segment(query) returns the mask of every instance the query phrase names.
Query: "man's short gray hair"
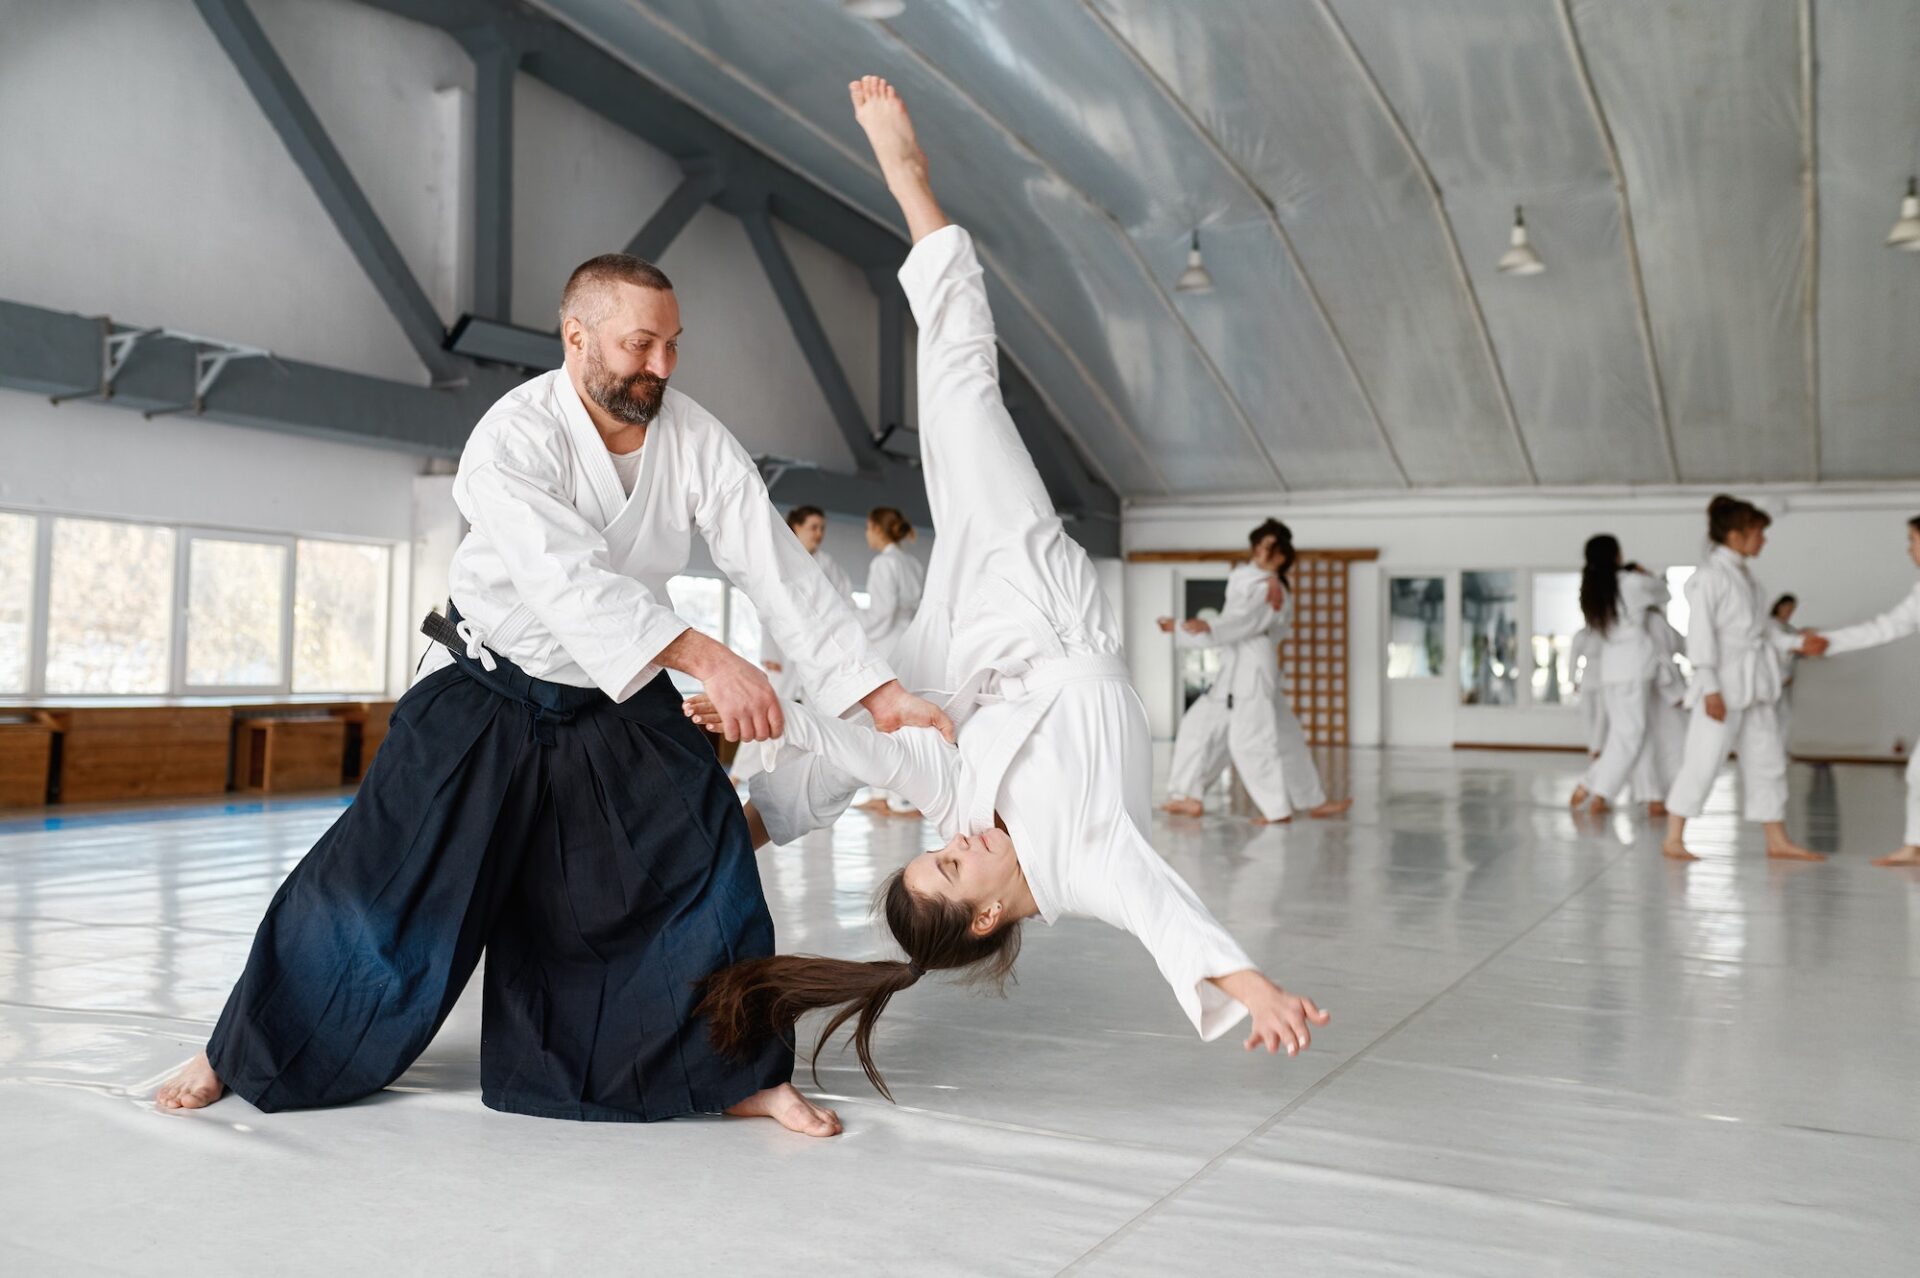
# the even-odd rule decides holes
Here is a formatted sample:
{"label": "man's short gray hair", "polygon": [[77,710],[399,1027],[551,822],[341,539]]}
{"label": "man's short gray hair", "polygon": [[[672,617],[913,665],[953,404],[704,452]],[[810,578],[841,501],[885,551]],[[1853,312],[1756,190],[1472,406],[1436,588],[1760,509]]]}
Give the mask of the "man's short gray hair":
{"label": "man's short gray hair", "polygon": [[590,327],[599,320],[602,307],[598,300],[611,285],[625,283],[648,289],[672,292],[672,282],[660,268],[645,259],[626,253],[611,253],[598,256],[583,263],[572,272],[564,289],[559,313],[562,324],[570,317],[577,317]]}

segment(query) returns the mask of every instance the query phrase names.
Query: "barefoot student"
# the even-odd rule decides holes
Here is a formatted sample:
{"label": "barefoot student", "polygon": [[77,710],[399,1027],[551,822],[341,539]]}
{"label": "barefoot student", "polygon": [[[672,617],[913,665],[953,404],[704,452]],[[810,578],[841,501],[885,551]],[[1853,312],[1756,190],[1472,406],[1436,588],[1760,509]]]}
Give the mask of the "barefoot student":
{"label": "barefoot student", "polygon": [[1687,822],[1701,813],[1719,767],[1737,749],[1746,819],[1763,824],[1768,856],[1776,859],[1825,860],[1789,839],[1785,823],[1788,792],[1786,752],[1777,719],[1781,664],[1775,653],[1787,640],[1771,630],[1762,591],[1747,565],[1763,549],[1771,516],[1751,503],[1725,494],[1714,497],[1707,508],[1711,554],[1684,587],[1690,610],[1686,650],[1694,672],[1687,696],[1691,708],[1680,769],[1665,800],[1669,813],[1662,853],[1673,860],[1698,860],[1684,845]]}
{"label": "barefoot student", "polygon": [[811,704],[834,716],[863,705],[881,728],[946,724],[945,715],[902,689],[841,596],[776,514],[752,458],[715,418],[669,385],[681,339],[680,311],[669,279],[650,263],[620,253],[588,260],[568,280],[561,309],[564,366],[510,391],[480,420],[464,450],[452,494],[471,527],[452,559],[450,607],[430,669],[396,705],[391,729],[355,800],[278,888],[205,1051],[158,1091],[161,1109],[197,1109],[229,1089],[266,1111],[345,1104],[392,1084],[430,1042],[486,951],[480,1078],[485,1105],[525,1115],[638,1122],[700,1112],[766,1115],[807,1134],[833,1135],[838,1120],[791,1087],[791,1052],[776,1038],[730,1056],[716,1052],[695,1010],[694,980],[730,962],[774,953],[774,934],[739,801],[707,740],[682,715],[666,669],[697,678],[732,736],[761,741],[782,732],[781,707],[763,671],[691,627],[667,605],[667,579],[685,568],[696,532],[793,664]]}
{"label": "barefoot student", "polygon": [[[1879,646],[1920,632],[1920,585],[1916,585],[1906,598],[1889,611],[1873,619],[1850,626],[1826,632],[1801,631],[1801,652],[1808,656],[1834,655]],[[1920,866],[1920,750],[1910,758],[1906,771],[1907,795],[1904,846],[1873,863],[1880,866]],[[1907,525],[1907,551],[1915,565],[1920,567],[1920,516],[1915,516]]]}
{"label": "barefoot student", "polygon": [[[995,333],[982,274],[968,231],[947,222],[928,185],[927,168],[903,104],[885,81],[870,76],[849,86],[855,109],[915,242],[899,275],[919,328],[918,382],[924,479],[937,531],[923,603],[895,656],[909,687],[942,688],[959,731],[957,748],[932,733],[906,730],[885,737],[801,707],[773,752],[777,766],[752,781],[753,805],[775,843],[835,820],[862,782],[901,791],[919,805],[949,841],[908,861],[882,888],[884,917],[905,958],[871,963],[795,955],[751,959],[707,978],[702,1005],[723,1048],[751,1055],[767,1040],[791,1035],[796,1018],[811,1009],[834,1008],[821,1039],[852,1019],[856,1052],[869,1078],[885,1091],[870,1050],[874,1024],[891,999],[930,972],[949,971],[990,983],[1005,982],[1017,955],[1024,920],[1084,913],[1126,929],[1144,943],[1196,1031],[1211,1040],[1252,1014],[1245,1047],[1295,1053],[1327,1014],[1266,978],[1148,841],[1152,778],[1148,723],[1123,661],[1119,625],[1087,554],[1071,540],[1001,399]],[[698,721],[712,716],[697,699],[687,710]]]}
{"label": "barefoot student", "polygon": [[1291,629],[1294,606],[1287,575],[1297,555],[1287,525],[1270,518],[1249,533],[1250,561],[1236,566],[1227,579],[1225,608],[1214,622],[1195,617],[1177,625],[1169,616],[1158,619],[1161,631],[1173,634],[1178,648],[1219,648],[1222,666],[1212,686],[1187,709],[1176,732],[1166,811],[1181,815],[1201,816],[1205,791],[1230,758],[1260,813],[1261,823],[1285,822],[1299,809],[1321,819],[1347,811],[1352,801],[1328,802],[1302,730],[1287,701],[1277,652]]}
{"label": "barefoot student", "polygon": [[1599,639],[1600,686],[1597,690],[1605,703],[1606,732],[1601,750],[1572,794],[1571,805],[1601,812],[1617,799],[1640,767],[1648,743],[1650,690],[1656,675],[1656,649],[1646,623],[1647,610],[1665,605],[1668,591],[1661,579],[1625,568],[1618,540],[1602,533],[1587,540],[1579,601],[1587,626]]}
{"label": "barefoot student", "polygon": [[[926,572],[921,562],[902,547],[918,537],[914,527],[898,509],[878,506],[869,512],[866,527],[867,545],[876,552],[867,572],[868,607],[858,614],[876,651],[890,660],[916,614],[923,594]],[[916,818],[920,814],[900,795],[883,792],[873,795],[864,806],[869,810]]]}

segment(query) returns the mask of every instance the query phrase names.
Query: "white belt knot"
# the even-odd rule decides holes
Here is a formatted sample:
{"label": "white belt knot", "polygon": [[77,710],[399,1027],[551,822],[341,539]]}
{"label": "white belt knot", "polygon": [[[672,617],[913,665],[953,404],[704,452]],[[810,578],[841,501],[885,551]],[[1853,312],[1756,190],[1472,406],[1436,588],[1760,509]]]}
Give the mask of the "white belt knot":
{"label": "white belt knot", "polygon": [[486,672],[494,672],[497,668],[497,662],[493,654],[483,644],[483,633],[471,620],[462,619],[456,626],[456,631],[466,645],[465,655],[471,660],[477,660]]}

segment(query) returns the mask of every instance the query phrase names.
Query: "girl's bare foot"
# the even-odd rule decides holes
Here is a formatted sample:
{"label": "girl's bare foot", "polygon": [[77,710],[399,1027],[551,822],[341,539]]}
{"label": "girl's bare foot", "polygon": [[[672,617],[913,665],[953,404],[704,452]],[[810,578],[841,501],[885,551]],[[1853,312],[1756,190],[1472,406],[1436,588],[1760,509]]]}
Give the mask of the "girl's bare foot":
{"label": "girl's bare foot", "polygon": [[1874,866],[1887,867],[1920,866],[1920,845],[1903,845],[1903,847],[1891,854],[1873,861]]}
{"label": "girl's bare foot", "polygon": [[1767,856],[1772,859],[1818,862],[1827,859],[1824,855],[1813,852],[1795,843],[1788,835],[1784,821],[1766,822],[1763,826],[1766,838]]}
{"label": "girl's bare foot", "polygon": [[226,1087],[214,1072],[206,1052],[201,1051],[157,1089],[154,1100],[157,1108],[164,1111],[188,1110],[206,1107],[225,1095]]}
{"label": "girl's bare foot", "polygon": [[1657,800],[1648,802],[1648,814],[1650,818],[1665,818],[1669,813],[1664,802]]}
{"label": "girl's bare foot", "polygon": [[1570,807],[1577,809],[1585,806],[1590,798],[1590,792],[1583,786],[1576,786],[1569,802]]}
{"label": "girl's bare foot", "polygon": [[1597,794],[1592,796],[1587,806],[1588,814],[1594,816],[1601,816],[1607,813],[1610,807],[1608,800],[1603,796]]}
{"label": "girl's bare foot", "polygon": [[1699,857],[1687,850],[1683,843],[1670,837],[1663,842],[1661,849],[1663,856],[1669,859],[1680,861],[1698,861]]}
{"label": "girl's bare foot", "polygon": [[949,224],[931,192],[928,175],[928,165],[904,103],[886,79],[870,75],[849,83],[849,92],[857,121],[865,132],[889,190],[906,216],[911,240],[915,243]]}
{"label": "girl's bare foot", "polygon": [[1162,805],[1162,810],[1172,814],[1193,817],[1198,817],[1204,814],[1204,806],[1199,800],[1190,798],[1174,798]]}
{"label": "girl's bare foot", "polygon": [[724,1111],[730,1116],[771,1118],[790,1131],[816,1137],[829,1137],[841,1134],[843,1129],[835,1111],[811,1103],[790,1082],[757,1093]]}
{"label": "girl's bare foot", "polygon": [[1293,819],[1291,815],[1279,818],[1268,818],[1263,815],[1257,814],[1250,819],[1254,825],[1259,826],[1290,823]]}
{"label": "girl's bare foot", "polygon": [[1350,809],[1354,801],[1349,797],[1338,801],[1328,801],[1310,809],[1307,815],[1316,819],[1327,819],[1342,815]]}

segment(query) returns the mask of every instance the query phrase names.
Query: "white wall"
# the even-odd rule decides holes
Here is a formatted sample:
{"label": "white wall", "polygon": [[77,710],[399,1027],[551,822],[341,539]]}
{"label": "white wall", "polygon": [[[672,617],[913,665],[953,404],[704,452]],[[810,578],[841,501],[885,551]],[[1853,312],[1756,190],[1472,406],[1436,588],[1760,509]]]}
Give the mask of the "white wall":
{"label": "white wall", "polygon": [[[1384,714],[1384,580],[1390,576],[1510,568],[1576,571],[1585,538],[1600,531],[1618,536],[1628,557],[1655,566],[1698,563],[1705,552],[1704,509],[1710,490],[1658,494],[1582,493],[1425,495],[1340,501],[1277,500],[1266,505],[1137,504],[1127,511],[1125,533],[1128,550],[1225,549],[1243,545],[1247,530],[1270,514],[1289,523],[1301,548],[1377,548],[1378,565],[1354,571],[1351,709],[1355,744],[1469,740],[1529,744],[1572,744],[1580,739],[1574,710],[1546,708],[1521,712],[1458,706],[1450,686],[1418,724]],[[1790,590],[1802,599],[1798,622],[1808,626],[1843,624],[1889,608],[1913,586],[1916,572],[1904,553],[1905,520],[1920,512],[1920,486],[1870,491],[1801,488],[1747,492],[1776,515],[1767,549],[1753,567],[1769,596]],[[1920,730],[1920,684],[1912,676],[1919,655],[1910,644],[1823,663],[1802,663],[1796,687],[1794,749],[1805,752],[1892,755],[1896,739],[1911,744]],[[1176,599],[1176,569],[1135,563],[1127,568],[1130,648],[1136,677],[1159,734],[1170,734],[1175,719],[1174,660],[1150,620]],[[1449,658],[1455,650],[1457,623],[1449,627]]]}

